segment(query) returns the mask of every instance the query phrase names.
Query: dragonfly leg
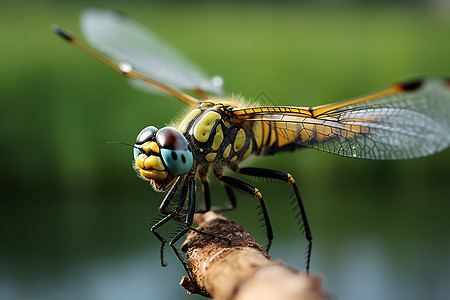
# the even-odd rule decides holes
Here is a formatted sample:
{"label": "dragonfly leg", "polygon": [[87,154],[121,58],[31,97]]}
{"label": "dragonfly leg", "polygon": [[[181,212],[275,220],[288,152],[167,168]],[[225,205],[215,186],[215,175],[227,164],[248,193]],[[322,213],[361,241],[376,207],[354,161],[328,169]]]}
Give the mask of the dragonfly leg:
{"label": "dragonfly leg", "polygon": [[306,267],[306,271],[309,272],[311,255],[312,249],[312,236],[309,224],[307,218],[305,209],[297,186],[294,179],[291,174],[284,172],[260,168],[243,168],[241,169],[236,169],[235,172],[241,174],[259,177],[270,178],[284,181],[291,184],[294,190],[297,201],[300,211],[305,233],[305,236],[308,242],[307,255]]}
{"label": "dragonfly leg", "polygon": [[273,237],[273,232],[271,224],[267,210],[264,202],[263,197],[259,190],[251,185],[244,182],[238,179],[226,176],[218,176],[218,179],[225,184],[226,189],[228,185],[229,191],[233,187],[238,189],[255,197],[259,199],[260,204],[264,219],[267,231],[268,244],[265,250],[268,252],[272,243]]}
{"label": "dragonfly leg", "polygon": [[[187,194],[188,180],[187,178],[184,182],[181,194],[179,200],[178,204],[175,210],[159,221],[151,227],[151,231],[161,242],[160,257],[162,267],[166,266],[166,263],[164,261],[164,257],[163,253],[164,247],[166,241],[156,230],[160,227],[165,224],[172,219],[177,216],[177,215],[182,209],[186,200]],[[167,212],[166,208],[170,202],[171,199],[175,193],[177,188],[178,188],[181,181],[181,176],[175,184],[163,201],[160,208],[163,213]]]}
{"label": "dragonfly leg", "polygon": [[202,209],[197,212],[202,213],[204,213],[211,210],[211,200],[210,195],[209,184],[206,176],[206,172],[205,174],[199,173],[199,178],[202,186],[203,198],[203,205]]}
{"label": "dragonfly leg", "polygon": [[229,185],[225,184],[224,183],[224,187],[230,202],[228,205],[220,206],[213,206],[212,209],[213,211],[218,212],[222,212],[227,211],[234,210],[237,204],[236,197],[234,193],[232,188]]}
{"label": "dragonfly leg", "polygon": [[228,205],[220,206],[211,206],[211,200],[210,195],[209,184],[206,175],[199,174],[200,181],[202,185],[203,196],[204,200],[204,204],[201,210],[198,211],[198,213],[204,213],[211,210],[215,212],[220,212],[229,211],[235,209],[236,205],[236,198],[232,189],[229,185],[225,184],[224,185],[225,190],[230,202]]}
{"label": "dragonfly leg", "polygon": [[159,208],[160,212],[166,215],[168,215],[173,212],[167,209],[173,197],[178,189],[182,179],[181,175],[175,182],[171,189],[170,190],[161,203]]}
{"label": "dragonfly leg", "polygon": [[195,185],[195,178],[196,177],[192,176],[187,179],[188,183],[189,196],[187,213],[185,221],[185,227],[172,238],[169,244],[173,250],[189,276],[192,279],[190,270],[186,263],[184,259],[176,248],[175,243],[190,230],[193,230],[201,234],[203,234],[226,241],[229,244],[231,244],[231,240],[212,234],[200,231],[192,227],[195,211],[196,198]]}
{"label": "dragonfly leg", "polygon": [[[190,269],[187,265],[184,259],[176,248],[174,244],[190,230],[192,230],[200,234],[203,234],[226,242],[231,246],[231,240],[227,238],[221,237],[214,234],[209,233],[200,231],[192,227],[193,222],[195,213],[196,200],[195,181],[195,176],[191,176],[186,180],[188,188],[188,203],[187,214],[185,220],[184,228],[174,236],[171,240],[169,244],[175,253],[177,257],[182,264],[185,270],[193,283],[196,281],[192,280]],[[184,204],[184,200],[181,207],[182,208]]]}
{"label": "dragonfly leg", "polygon": [[177,257],[182,264],[188,275],[191,279],[191,273],[184,259],[174,245],[180,238],[186,234],[192,225],[194,217],[195,211],[195,178],[191,175],[186,181],[188,189],[189,198],[188,203],[188,209],[187,214],[185,220],[185,227],[172,238],[169,244],[175,253]]}

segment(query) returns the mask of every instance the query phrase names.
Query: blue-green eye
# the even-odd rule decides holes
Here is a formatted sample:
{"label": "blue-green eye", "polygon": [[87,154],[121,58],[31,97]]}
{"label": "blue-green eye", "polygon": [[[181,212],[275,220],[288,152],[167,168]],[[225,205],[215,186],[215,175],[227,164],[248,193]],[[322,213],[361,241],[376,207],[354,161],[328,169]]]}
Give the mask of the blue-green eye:
{"label": "blue-green eye", "polygon": [[138,148],[134,148],[133,150],[134,160],[138,159],[137,158],[140,154],[140,150]]}
{"label": "blue-green eye", "polygon": [[193,163],[193,157],[192,152],[187,149],[181,150],[166,149],[162,148],[161,153],[162,158],[168,169],[171,174],[178,176],[184,175],[190,171],[192,167]]}
{"label": "blue-green eye", "polygon": [[165,127],[156,132],[155,137],[156,141],[160,147],[161,156],[169,172],[174,175],[179,176],[187,174],[191,170],[193,163],[193,157],[192,153],[189,149],[187,140],[180,132],[173,128],[169,127]]}

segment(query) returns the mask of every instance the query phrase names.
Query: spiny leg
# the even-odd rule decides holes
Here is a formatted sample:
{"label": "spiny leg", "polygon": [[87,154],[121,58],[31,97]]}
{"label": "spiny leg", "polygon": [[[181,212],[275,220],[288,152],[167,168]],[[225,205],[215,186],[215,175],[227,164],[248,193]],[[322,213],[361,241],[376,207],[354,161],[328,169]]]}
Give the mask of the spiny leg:
{"label": "spiny leg", "polygon": [[189,197],[188,204],[187,213],[185,221],[185,227],[172,238],[169,244],[173,250],[189,276],[192,280],[192,277],[190,271],[184,259],[176,248],[175,243],[190,230],[194,230],[195,232],[209,236],[226,242],[231,246],[231,239],[221,237],[214,234],[203,232],[196,229],[192,227],[195,211],[196,198],[195,183],[195,176],[191,176],[185,181],[188,181],[188,193]]}
{"label": "spiny leg", "polygon": [[[156,232],[156,228],[157,229],[172,219],[182,210],[187,196],[188,186],[188,178],[184,182],[179,200],[178,204],[175,210],[159,221],[151,227],[151,231],[161,242],[160,256],[161,262],[161,266],[165,267],[166,265],[164,262],[163,252],[165,243],[166,241],[160,234]],[[164,213],[167,206],[170,202],[171,199],[174,195],[181,181],[181,177],[180,177],[165,198],[162,202],[161,206],[165,210],[161,211]]]}
{"label": "spiny leg", "polygon": [[297,186],[294,179],[291,174],[284,172],[260,168],[243,168],[234,170],[236,173],[253,176],[259,177],[270,178],[284,181],[285,182],[291,183],[294,190],[297,201],[300,211],[305,232],[305,236],[308,242],[307,254],[306,269],[307,273],[309,273],[310,263],[312,248],[312,236],[309,224],[307,218],[305,209]]}
{"label": "spiny leg", "polygon": [[267,231],[268,244],[265,250],[268,252],[272,243],[273,237],[273,232],[271,224],[262,194],[259,191],[259,190],[251,185],[244,182],[238,179],[226,176],[217,175],[219,180],[230,187],[234,187],[259,199],[260,204],[264,219]]}

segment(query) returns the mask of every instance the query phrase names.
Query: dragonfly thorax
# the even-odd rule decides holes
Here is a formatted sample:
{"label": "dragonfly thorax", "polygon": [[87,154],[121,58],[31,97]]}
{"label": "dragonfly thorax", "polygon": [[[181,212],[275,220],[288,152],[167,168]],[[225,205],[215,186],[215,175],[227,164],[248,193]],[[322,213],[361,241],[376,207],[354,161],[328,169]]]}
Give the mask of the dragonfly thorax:
{"label": "dragonfly thorax", "polygon": [[232,167],[246,158],[256,150],[255,139],[253,132],[253,124],[249,123],[236,122],[232,122],[227,112],[227,108],[233,106],[223,103],[214,103],[209,101],[203,103],[197,108],[190,111],[180,123],[178,130],[184,134],[194,154],[194,160],[197,165],[211,164],[226,165]]}

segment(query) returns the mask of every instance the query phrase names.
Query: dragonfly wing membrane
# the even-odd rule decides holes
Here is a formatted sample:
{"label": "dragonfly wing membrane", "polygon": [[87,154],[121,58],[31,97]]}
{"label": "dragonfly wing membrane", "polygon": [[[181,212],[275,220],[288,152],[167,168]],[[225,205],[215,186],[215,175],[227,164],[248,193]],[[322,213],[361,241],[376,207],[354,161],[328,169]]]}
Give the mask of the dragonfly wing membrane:
{"label": "dragonfly wing membrane", "polygon": [[[118,61],[127,63],[142,74],[148,77],[174,88],[179,89],[199,90],[221,95],[223,92],[220,81],[214,79],[207,76],[203,71],[155,34],[135,21],[116,11],[99,9],[88,9],[81,15],[81,27],[83,34],[91,45]],[[138,88],[143,88],[148,91],[154,91],[156,90],[145,84],[137,83]]]}
{"label": "dragonfly wing membrane", "polygon": [[[370,159],[406,159],[427,156],[438,152],[450,146],[450,87],[448,79],[431,79],[423,82],[422,86],[414,91],[400,91],[380,97],[367,100],[360,102],[355,99],[335,105],[330,105],[331,110],[327,110],[322,105],[320,114],[315,114],[315,108],[290,108],[278,109],[274,107],[272,111],[262,110],[258,113],[251,113],[239,114],[242,110],[236,109],[238,117],[250,121],[259,121],[268,123],[277,136],[278,146],[284,146],[291,143],[301,146],[313,148],[343,156]],[[259,111],[256,107],[252,111]]]}

